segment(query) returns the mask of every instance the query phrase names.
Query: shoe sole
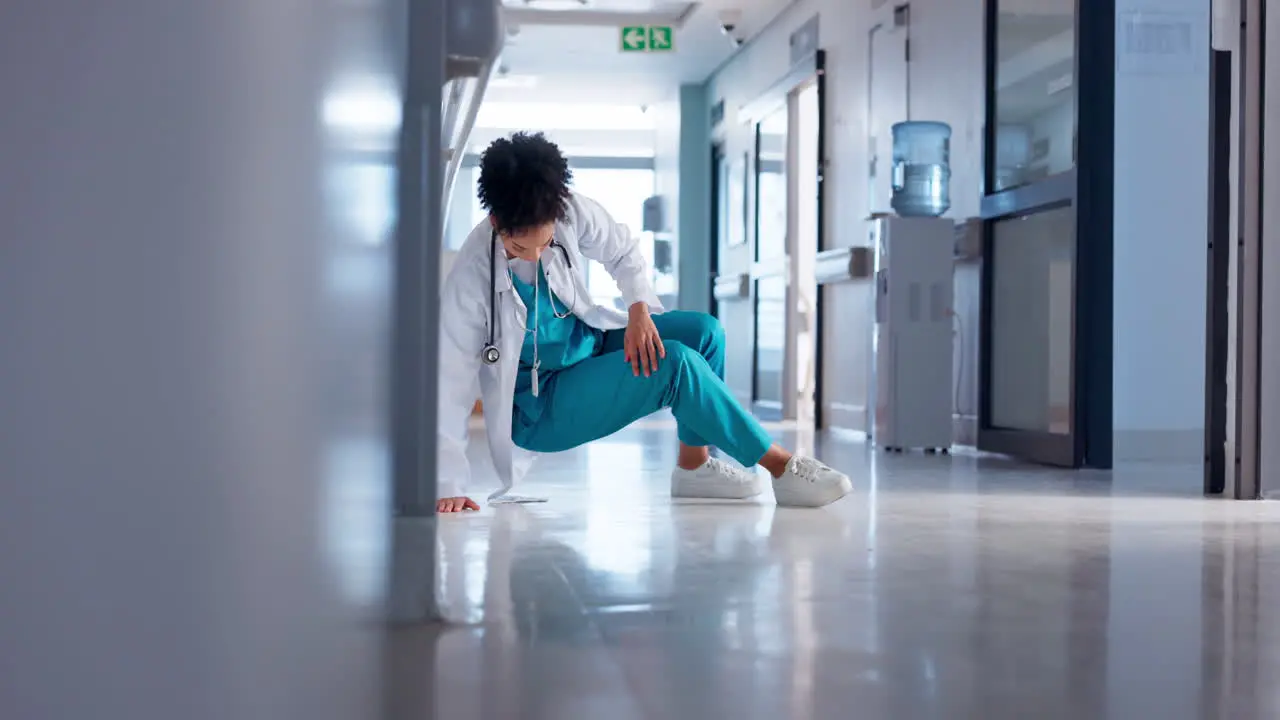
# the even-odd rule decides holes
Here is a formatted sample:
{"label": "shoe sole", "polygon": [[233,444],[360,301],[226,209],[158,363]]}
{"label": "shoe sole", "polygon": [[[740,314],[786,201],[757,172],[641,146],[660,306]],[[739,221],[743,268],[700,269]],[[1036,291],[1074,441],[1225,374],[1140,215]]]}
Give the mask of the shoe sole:
{"label": "shoe sole", "polygon": [[846,476],[842,476],[840,482],[832,485],[820,487],[820,492],[815,494],[800,492],[787,488],[779,488],[775,482],[774,489],[776,502],[780,506],[814,508],[826,506],[844,497],[852,492],[852,481]]}
{"label": "shoe sole", "polygon": [[671,497],[689,499],[708,499],[741,500],[749,499],[760,495],[763,491],[763,486],[759,478],[754,478],[750,485],[741,486],[735,485],[731,486],[713,481],[694,481],[672,482]]}

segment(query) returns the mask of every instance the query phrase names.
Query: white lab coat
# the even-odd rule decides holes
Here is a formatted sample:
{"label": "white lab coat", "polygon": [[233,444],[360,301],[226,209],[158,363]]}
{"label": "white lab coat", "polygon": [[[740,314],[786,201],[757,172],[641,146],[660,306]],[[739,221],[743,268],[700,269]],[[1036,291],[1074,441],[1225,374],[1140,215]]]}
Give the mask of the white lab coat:
{"label": "white lab coat", "polygon": [[[466,454],[468,421],[478,394],[483,401],[485,425],[489,448],[501,487],[489,496],[491,500],[505,494],[526,474],[536,454],[514,447],[511,422],[515,382],[525,330],[526,307],[511,283],[507,259],[499,241],[493,241],[487,218],[471,232],[455,259],[442,293],[440,313],[440,365],[438,418],[439,462],[438,498],[464,496],[471,476]],[[627,307],[644,301],[655,314],[664,311],[651,284],[649,266],[640,251],[638,243],[625,226],[616,223],[598,203],[575,193],[570,197],[566,219],[555,226],[555,241],[564,246],[573,262],[570,268],[559,248],[550,248],[541,255],[549,287],[561,303],[572,303],[571,311],[590,326],[606,331],[626,327],[628,316],[611,307],[594,304],[585,283],[585,259],[601,262],[616,282]],[[492,366],[482,363],[481,352],[488,340],[491,262],[495,264],[497,327],[495,342],[501,353],[500,362]]]}

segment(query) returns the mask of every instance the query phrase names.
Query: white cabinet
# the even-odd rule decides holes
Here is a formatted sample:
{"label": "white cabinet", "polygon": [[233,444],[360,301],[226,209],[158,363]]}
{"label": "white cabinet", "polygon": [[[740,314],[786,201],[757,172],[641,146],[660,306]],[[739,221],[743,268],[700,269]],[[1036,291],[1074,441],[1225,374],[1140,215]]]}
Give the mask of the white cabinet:
{"label": "white cabinet", "polygon": [[918,218],[883,217],[873,221],[877,252],[875,360],[876,389],[873,440],[877,445],[894,450],[913,448],[945,451],[952,443],[952,409],[954,221],[944,218]]}

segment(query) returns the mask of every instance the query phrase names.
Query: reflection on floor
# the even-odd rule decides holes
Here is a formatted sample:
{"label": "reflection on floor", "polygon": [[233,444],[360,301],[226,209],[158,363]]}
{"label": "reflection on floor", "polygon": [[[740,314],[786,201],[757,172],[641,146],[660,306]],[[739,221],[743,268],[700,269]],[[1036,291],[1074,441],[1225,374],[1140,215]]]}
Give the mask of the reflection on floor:
{"label": "reflection on floor", "polygon": [[548,505],[488,507],[482,513],[441,518],[440,590],[452,627],[392,631],[395,718],[595,720],[712,718],[819,719],[1012,718],[1280,718],[1280,623],[1264,620],[1265,608],[1280,609],[1280,505],[1200,498],[1198,467],[1135,467],[1108,473],[1054,471],[974,456],[883,456],[858,443],[819,439],[819,456],[853,475],[860,491],[825,510],[776,509],[768,496],[753,504],[671,501],[666,484],[674,453],[671,429],[651,425],[543,462],[530,486],[553,497]]}

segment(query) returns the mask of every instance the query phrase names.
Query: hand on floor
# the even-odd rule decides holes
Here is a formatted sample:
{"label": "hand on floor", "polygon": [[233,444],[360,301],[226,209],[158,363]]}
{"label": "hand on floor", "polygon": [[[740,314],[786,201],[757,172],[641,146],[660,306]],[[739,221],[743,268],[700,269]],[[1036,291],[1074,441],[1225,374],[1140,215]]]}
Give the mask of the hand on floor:
{"label": "hand on floor", "polygon": [[460,512],[466,510],[478,511],[480,509],[477,503],[468,497],[450,497],[448,498],[442,498],[437,501],[437,513],[445,513]]}

